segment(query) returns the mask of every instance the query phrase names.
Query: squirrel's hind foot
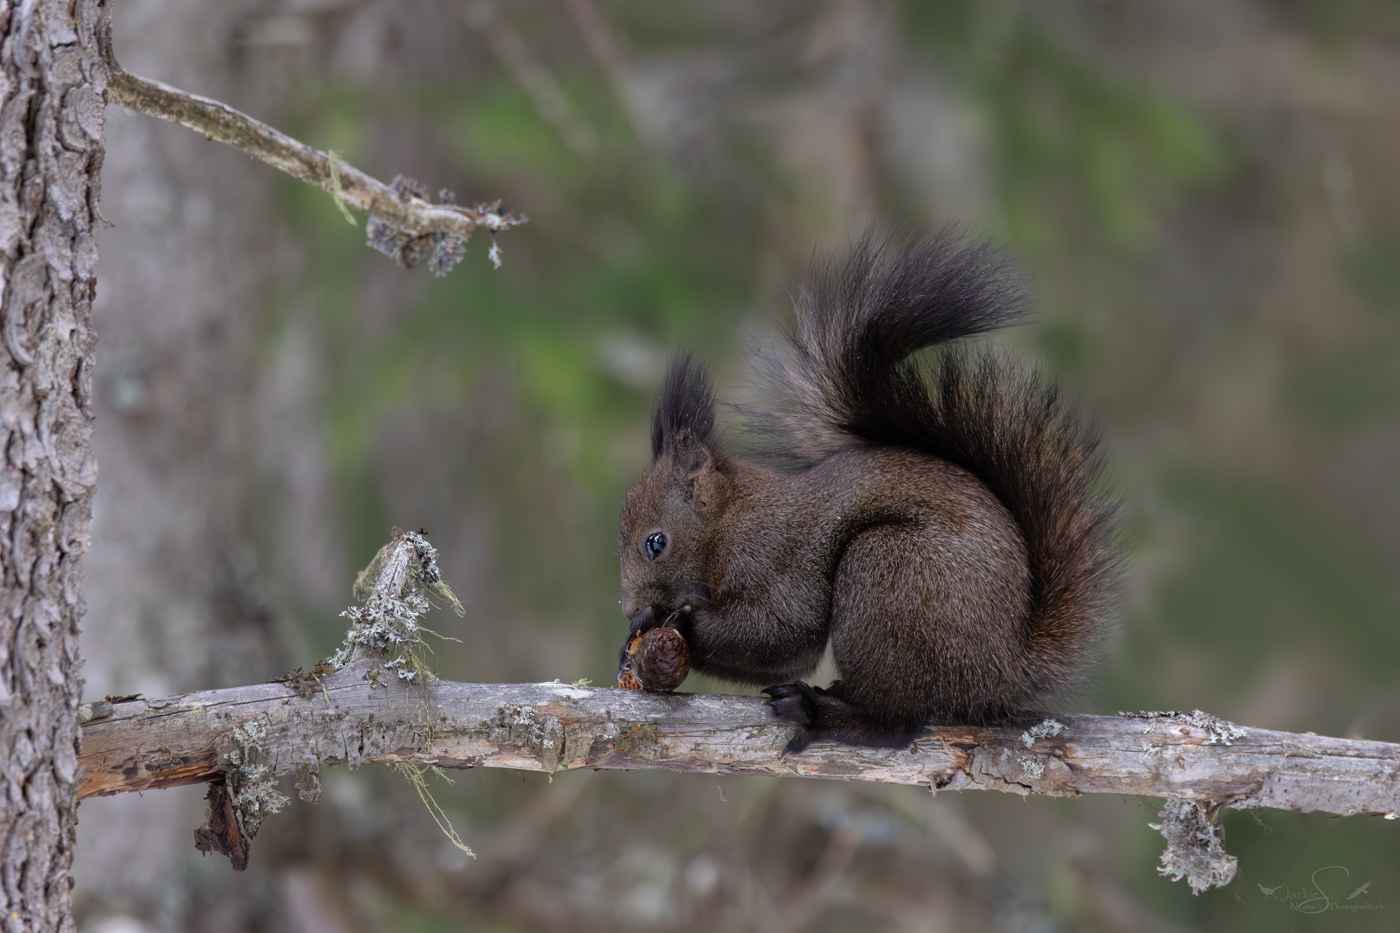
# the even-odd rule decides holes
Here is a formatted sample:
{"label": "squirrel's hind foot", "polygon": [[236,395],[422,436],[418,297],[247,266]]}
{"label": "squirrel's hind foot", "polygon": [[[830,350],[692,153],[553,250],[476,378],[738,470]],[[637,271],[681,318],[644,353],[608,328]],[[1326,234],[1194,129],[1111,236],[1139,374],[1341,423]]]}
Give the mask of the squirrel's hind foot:
{"label": "squirrel's hind foot", "polygon": [[818,736],[813,733],[814,712],[827,692],[802,682],[771,686],[761,691],[770,697],[768,703],[776,718],[796,724],[797,730],[785,747],[782,756],[800,753]]}
{"label": "squirrel's hind foot", "polygon": [[824,740],[875,748],[904,748],[926,731],[922,726],[911,727],[880,722],[863,709],[844,699],[841,682],[837,681],[825,689],[798,682],[765,688],[762,692],[770,697],[768,703],[776,717],[796,725],[796,732],[784,748],[783,756],[803,752],[813,741]]}

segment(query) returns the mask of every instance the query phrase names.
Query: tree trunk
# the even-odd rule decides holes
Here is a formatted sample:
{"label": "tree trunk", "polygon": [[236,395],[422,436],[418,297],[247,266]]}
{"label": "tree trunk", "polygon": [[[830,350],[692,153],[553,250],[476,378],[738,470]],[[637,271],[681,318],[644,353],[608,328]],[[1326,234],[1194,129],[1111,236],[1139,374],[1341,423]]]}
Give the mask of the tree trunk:
{"label": "tree trunk", "polygon": [[41,0],[0,10],[0,259],[0,334],[3,338],[0,414],[7,437],[0,469],[0,722],[0,896],[4,931],[72,930],[70,871],[75,840],[79,698],[78,622],[82,612],[80,557],[86,549],[96,468],[90,441],[96,247],[94,237],[99,182],[105,73],[99,60],[94,31],[102,0]]}

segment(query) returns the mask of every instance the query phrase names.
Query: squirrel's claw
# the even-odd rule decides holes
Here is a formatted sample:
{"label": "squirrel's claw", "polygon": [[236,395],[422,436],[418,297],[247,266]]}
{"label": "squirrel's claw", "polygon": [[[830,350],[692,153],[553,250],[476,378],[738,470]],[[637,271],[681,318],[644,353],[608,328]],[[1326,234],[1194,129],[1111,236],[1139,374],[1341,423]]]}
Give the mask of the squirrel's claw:
{"label": "squirrel's claw", "polygon": [[799,753],[806,749],[817,736],[809,729],[814,720],[818,698],[826,692],[802,682],[796,682],[791,684],[777,685],[766,688],[760,692],[769,696],[768,704],[776,718],[796,724],[797,730],[785,747],[781,757]]}
{"label": "squirrel's claw", "polygon": [[797,754],[802,752],[810,745],[815,735],[805,728],[799,727],[782,752],[779,758],[785,758],[790,754]]}
{"label": "squirrel's claw", "polygon": [[783,755],[800,753],[814,741],[823,740],[880,748],[903,748],[926,731],[922,724],[913,726],[885,723],[872,719],[866,711],[847,700],[842,683],[838,681],[825,688],[816,687],[800,682],[769,687],[761,691],[770,697],[768,704],[777,718],[790,722],[797,726],[796,732],[784,749]]}

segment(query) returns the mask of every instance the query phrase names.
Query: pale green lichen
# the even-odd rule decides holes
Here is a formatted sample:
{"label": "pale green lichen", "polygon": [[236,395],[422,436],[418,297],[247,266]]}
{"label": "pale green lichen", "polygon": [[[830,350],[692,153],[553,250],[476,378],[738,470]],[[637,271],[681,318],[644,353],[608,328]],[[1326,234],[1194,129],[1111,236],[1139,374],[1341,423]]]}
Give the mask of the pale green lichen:
{"label": "pale green lichen", "polygon": [[1161,824],[1147,824],[1162,833],[1168,846],[1161,856],[1158,873],[1175,881],[1185,878],[1196,896],[1211,887],[1222,887],[1230,882],[1238,872],[1237,859],[1226,854],[1223,847],[1223,831],[1218,821],[1220,806],[1205,809],[1201,804],[1185,800],[1168,800],[1159,814]]}
{"label": "pale green lichen", "polygon": [[358,227],[358,223],[355,218],[350,212],[342,188],[341,176],[339,171],[340,155],[336,150],[332,149],[327,154],[326,158],[332,189],[331,194],[336,205],[344,219],[352,226]]}
{"label": "pale green lichen", "polygon": [[249,720],[234,728],[232,734],[236,747],[225,756],[225,772],[240,830],[248,838],[255,836],[263,820],[268,816],[279,811],[289,800],[278,792],[272,769],[260,760],[267,735],[266,726],[260,720]]}
{"label": "pale green lichen", "polygon": [[1017,756],[1023,774],[1033,779],[1037,779],[1043,776],[1046,767],[1044,761],[1031,755],[1021,754]]}
{"label": "pale green lichen", "polygon": [[551,778],[560,765],[566,738],[564,726],[557,717],[549,714],[539,714],[533,707],[525,705],[507,705],[500,709],[497,716],[487,727],[486,733],[488,741],[512,744],[533,750]]}
{"label": "pale green lichen", "polygon": [[[1231,739],[1241,738],[1247,734],[1246,730],[1230,722],[1199,710],[1195,710],[1188,714],[1178,711],[1142,711],[1135,713],[1119,713],[1119,715],[1150,719],[1162,718],[1197,727],[1207,732],[1209,737],[1206,744],[1231,745]],[[1144,733],[1152,732],[1150,725],[1143,729]]]}
{"label": "pale green lichen", "polygon": [[389,767],[394,773],[414,787],[424,805],[438,826],[454,847],[473,859],[477,858],[473,850],[463,843],[453,827],[448,816],[429,791],[424,775],[430,772],[450,784],[455,783],[437,766],[422,767],[408,762],[390,762]]}
{"label": "pale green lichen", "polygon": [[1053,719],[1046,719],[1041,723],[1022,733],[1021,740],[1027,748],[1031,747],[1037,739],[1053,737],[1062,734],[1065,730],[1065,726]]}
{"label": "pale green lichen", "polygon": [[460,616],[466,614],[462,604],[442,578],[437,565],[437,551],[422,534],[394,529],[393,540],[379,551],[369,565],[357,577],[352,593],[363,604],[348,608],[340,615],[353,621],[341,648],[331,660],[333,667],[341,669],[364,649],[376,655],[395,655],[381,662],[381,667],[393,671],[400,680],[411,683],[436,679],[428,660],[430,650],[423,641],[423,634],[437,634],[419,624],[419,617],[427,613],[432,606],[431,596],[441,598]]}
{"label": "pale green lichen", "polygon": [[[1037,740],[1056,736],[1066,731],[1064,725],[1053,719],[1047,719],[1039,724],[1023,732],[1020,738],[1021,742],[1028,748],[1032,747]],[[1032,779],[1039,779],[1044,775],[1046,768],[1045,762],[1040,757],[1018,752],[1015,757],[1024,775]],[[1003,757],[1007,754],[1004,749]]]}
{"label": "pale green lichen", "polygon": [[[464,606],[443,580],[437,564],[437,552],[421,532],[404,532],[394,528],[391,543],[381,548],[369,565],[358,575],[352,593],[362,605],[350,607],[341,614],[354,623],[346,635],[343,646],[330,661],[335,670],[366,654],[377,657],[379,666],[365,674],[372,684],[381,685],[380,674],[387,669],[405,683],[425,685],[437,679],[427,659],[431,652],[422,638],[426,634],[444,637],[421,625],[420,617],[432,609],[434,597],[449,605],[459,617],[465,615]],[[446,815],[428,790],[423,776],[429,770],[452,783],[438,767],[425,768],[406,762],[391,762],[390,769],[413,787],[441,830],[455,847],[474,858],[474,854],[459,838]],[[421,719],[426,736],[432,735],[432,718],[425,690]]]}
{"label": "pale green lichen", "polygon": [[[549,741],[546,735],[546,720],[539,718],[533,707],[525,705],[507,705],[500,709],[497,716],[488,726],[488,740],[496,742],[533,746],[540,746]],[[558,721],[551,716],[548,720]]]}

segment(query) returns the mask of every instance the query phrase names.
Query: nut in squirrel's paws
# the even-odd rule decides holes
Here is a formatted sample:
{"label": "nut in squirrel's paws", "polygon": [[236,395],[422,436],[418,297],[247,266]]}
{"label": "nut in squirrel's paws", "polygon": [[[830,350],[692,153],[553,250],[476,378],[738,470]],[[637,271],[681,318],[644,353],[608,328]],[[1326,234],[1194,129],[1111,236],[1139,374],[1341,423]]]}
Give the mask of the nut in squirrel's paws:
{"label": "nut in squirrel's paws", "polygon": [[678,630],[669,624],[662,624],[630,638],[625,650],[618,678],[619,686],[626,689],[643,689],[655,692],[670,692],[683,682],[690,668],[690,657],[688,644]]}

